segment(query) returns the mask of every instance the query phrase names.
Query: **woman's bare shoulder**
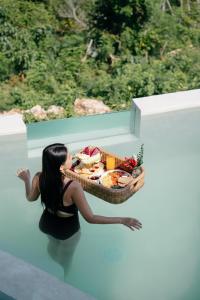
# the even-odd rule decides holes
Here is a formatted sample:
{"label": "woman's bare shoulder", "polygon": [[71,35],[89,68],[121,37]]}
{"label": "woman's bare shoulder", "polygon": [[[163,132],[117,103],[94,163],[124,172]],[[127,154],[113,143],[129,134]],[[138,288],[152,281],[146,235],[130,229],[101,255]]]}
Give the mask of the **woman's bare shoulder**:
{"label": "woman's bare shoulder", "polygon": [[81,183],[75,180],[73,180],[73,182],[71,184],[71,189],[76,190],[78,189],[81,190],[83,189]]}
{"label": "woman's bare shoulder", "polygon": [[79,182],[75,180],[74,179],[70,185],[71,194],[73,195],[74,194],[77,192],[79,193],[79,192],[83,193],[83,188],[80,182]]}

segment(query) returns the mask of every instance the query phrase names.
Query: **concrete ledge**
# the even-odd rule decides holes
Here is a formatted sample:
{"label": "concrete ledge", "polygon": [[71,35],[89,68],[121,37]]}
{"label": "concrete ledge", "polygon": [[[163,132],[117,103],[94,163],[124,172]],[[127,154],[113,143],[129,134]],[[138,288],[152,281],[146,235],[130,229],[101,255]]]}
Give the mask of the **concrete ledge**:
{"label": "concrete ledge", "polygon": [[92,297],[65,283],[60,281],[54,277],[43,271],[22,260],[15,257],[5,252],[0,251],[0,291],[13,298],[17,300],[25,300],[29,299],[40,300],[93,300],[96,299]]}
{"label": "concrete ledge", "polygon": [[174,111],[187,109],[196,108],[200,107],[200,89],[194,89],[196,90],[191,90],[179,92],[163,94],[138,98],[133,98],[132,101],[133,120],[134,120],[133,130],[134,134],[138,137],[140,136],[140,129],[143,116],[144,117],[150,115],[165,113]]}
{"label": "concrete ledge", "polygon": [[26,134],[26,126],[21,115],[17,113],[16,114],[10,115],[4,115],[0,116],[0,136],[10,135],[17,134]]}
{"label": "concrete ledge", "polygon": [[138,98],[134,98],[133,101],[133,106],[136,106],[140,111],[142,116],[147,115],[162,113],[178,110],[187,109],[189,108],[200,107],[200,89],[194,89],[196,90],[192,90],[184,91],[180,92],[170,93],[159,95],[150,96]]}

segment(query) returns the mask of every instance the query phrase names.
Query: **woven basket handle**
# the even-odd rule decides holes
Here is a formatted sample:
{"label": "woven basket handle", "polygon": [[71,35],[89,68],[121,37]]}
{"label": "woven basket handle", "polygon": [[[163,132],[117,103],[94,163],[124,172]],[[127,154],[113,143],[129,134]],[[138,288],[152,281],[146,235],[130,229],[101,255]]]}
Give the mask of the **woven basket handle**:
{"label": "woven basket handle", "polygon": [[142,179],[138,181],[134,187],[134,192],[136,192],[143,187],[144,183],[144,179]]}

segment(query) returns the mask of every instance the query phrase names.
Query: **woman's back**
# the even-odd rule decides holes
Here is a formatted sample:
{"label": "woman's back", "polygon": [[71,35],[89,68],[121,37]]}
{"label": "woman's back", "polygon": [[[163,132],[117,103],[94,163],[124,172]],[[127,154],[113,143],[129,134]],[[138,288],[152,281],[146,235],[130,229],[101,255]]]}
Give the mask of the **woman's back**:
{"label": "woman's back", "polygon": [[78,209],[75,203],[65,206],[63,198],[64,194],[66,199],[66,197],[67,189],[73,181],[74,180],[69,180],[65,185],[62,192],[61,196],[61,200],[62,200],[59,204],[58,209],[56,213],[53,212],[50,208],[46,207],[45,208],[40,220],[39,225],[40,230],[45,233],[51,235],[56,238],[61,239],[66,239],[73,235],[73,234],[79,230],[80,226],[78,213]]}

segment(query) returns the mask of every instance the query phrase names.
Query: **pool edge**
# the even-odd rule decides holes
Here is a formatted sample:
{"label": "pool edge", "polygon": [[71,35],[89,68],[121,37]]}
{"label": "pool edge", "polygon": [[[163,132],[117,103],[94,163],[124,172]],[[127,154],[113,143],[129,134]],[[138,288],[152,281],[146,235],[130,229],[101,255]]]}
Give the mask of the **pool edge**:
{"label": "pool edge", "polygon": [[191,90],[169,93],[149,96],[137,98],[132,98],[132,109],[134,117],[134,133],[138,138],[140,135],[142,118],[146,116],[159,114],[188,109],[192,108],[196,108],[200,107],[200,89]]}

